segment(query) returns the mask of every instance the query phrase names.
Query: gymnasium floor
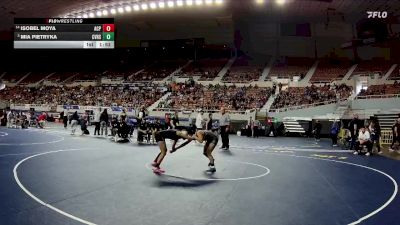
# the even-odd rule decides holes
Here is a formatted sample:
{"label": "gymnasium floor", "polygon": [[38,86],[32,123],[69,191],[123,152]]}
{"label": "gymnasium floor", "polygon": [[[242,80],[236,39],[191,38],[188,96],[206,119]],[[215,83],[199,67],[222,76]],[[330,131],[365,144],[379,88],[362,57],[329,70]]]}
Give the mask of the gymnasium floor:
{"label": "gymnasium floor", "polygon": [[314,145],[313,139],[295,138],[268,138],[252,139],[244,137],[231,136],[231,151],[215,150],[217,173],[210,175],[204,174],[208,161],[202,154],[202,145],[193,143],[173,154],[168,154],[162,167],[167,170],[167,174],[160,176],[153,174],[148,165],[158,153],[157,146],[132,143],[115,143],[105,138],[73,136],[57,125],[45,130],[32,129],[22,130],[0,128],[0,225],[33,224],[43,225],[74,224],[147,225],[323,225],[350,224],[391,225],[400,224],[398,185],[400,178],[400,162],[381,156],[355,156],[348,152],[330,148],[328,139]]}

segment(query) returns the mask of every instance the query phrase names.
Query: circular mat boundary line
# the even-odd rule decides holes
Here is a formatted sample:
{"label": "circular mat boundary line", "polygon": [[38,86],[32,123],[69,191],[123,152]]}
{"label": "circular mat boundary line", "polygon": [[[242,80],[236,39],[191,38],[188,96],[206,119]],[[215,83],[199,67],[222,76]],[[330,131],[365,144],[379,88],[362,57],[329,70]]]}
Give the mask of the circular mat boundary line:
{"label": "circular mat boundary line", "polygon": [[[48,208],[69,218],[82,223],[90,225],[96,225],[96,224],[80,218],[59,209],[43,201],[34,195],[28,190],[25,187],[19,180],[17,170],[20,165],[24,162],[32,158],[43,155],[61,152],[76,151],[89,150],[94,148],[83,148],[79,149],[69,149],[52,151],[36,154],[25,158],[18,162],[14,167],[13,171],[15,180],[20,188],[29,196],[40,204]],[[375,215],[381,211],[389,205],[395,198],[398,193],[398,185],[396,180],[392,177],[386,173],[380,170],[370,167],[354,163],[334,160],[330,159],[324,159],[307,156],[291,155],[280,154],[274,153],[269,153],[272,155],[285,156],[289,156],[299,158],[303,158],[319,160],[332,162],[354,166],[370,170],[381,174],[385,176],[391,180],[394,186],[394,191],[392,195],[383,205],[366,215],[353,222],[347,224],[350,225],[355,225],[360,223]],[[267,167],[261,166],[266,168],[270,171]],[[147,164],[144,165],[147,167]]]}
{"label": "circular mat boundary line", "polygon": [[354,166],[370,170],[381,174],[385,176],[391,180],[394,186],[394,191],[390,198],[381,206],[368,214],[362,217],[355,221],[348,223],[348,225],[356,225],[370,218],[378,213],[388,206],[395,198],[398,193],[398,185],[396,180],[392,177],[386,173],[380,170],[370,167],[354,163],[330,159],[326,159],[307,156],[293,155],[289,155],[274,153],[270,153],[268,154],[282,156],[287,156],[299,158],[303,158],[327,161]]}
{"label": "circular mat boundary line", "polygon": [[[266,172],[259,175],[246,177],[232,178],[193,178],[181,177],[188,180],[199,181],[234,181],[247,180],[260,178],[270,174],[271,170],[269,168],[262,165],[249,162],[232,160],[225,160],[223,161],[227,161],[251,165],[262,168],[266,170]],[[150,164],[146,162],[145,167],[150,170],[151,170]],[[172,174],[165,173],[164,175],[168,175],[178,177],[180,177]]]}
{"label": "circular mat boundary line", "polygon": [[59,138],[60,139],[48,142],[29,143],[0,143],[0,146],[22,146],[37,145],[52,144],[60,142],[65,140],[66,139],[62,136],[52,133],[44,131],[42,132],[46,134],[52,135]]}
{"label": "circular mat boundary line", "polygon": [[58,213],[76,221],[89,225],[96,225],[96,224],[80,218],[68,213],[49,204],[43,201],[30,192],[21,182],[19,179],[17,170],[20,165],[24,162],[32,158],[43,155],[61,152],[78,151],[88,150],[92,150],[94,148],[81,148],[79,149],[68,149],[51,151],[37,154],[24,158],[15,165],[13,170],[14,178],[19,187],[30,197],[40,204]]}

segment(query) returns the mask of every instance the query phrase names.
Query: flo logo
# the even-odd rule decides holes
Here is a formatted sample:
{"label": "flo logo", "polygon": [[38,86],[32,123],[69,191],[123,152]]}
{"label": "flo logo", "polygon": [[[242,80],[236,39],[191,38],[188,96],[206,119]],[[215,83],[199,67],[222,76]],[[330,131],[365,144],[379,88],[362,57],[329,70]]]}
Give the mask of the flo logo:
{"label": "flo logo", "polygon": [[388,15],[386,11],[381,11],[383,12],[377,11],[367,11],[368,17],[369,18],[387,18],[387,14]]}

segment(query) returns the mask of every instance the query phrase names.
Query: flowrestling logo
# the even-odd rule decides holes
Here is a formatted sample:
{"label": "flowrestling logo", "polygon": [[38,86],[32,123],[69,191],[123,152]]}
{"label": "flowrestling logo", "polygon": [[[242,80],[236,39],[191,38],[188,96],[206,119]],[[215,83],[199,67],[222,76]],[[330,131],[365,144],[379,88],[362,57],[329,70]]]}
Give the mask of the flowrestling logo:
{"label": "flowrestling logo", "polygon": [[387,18],[388,14],[387,15],[387,11],[367,11],[368,18]]}

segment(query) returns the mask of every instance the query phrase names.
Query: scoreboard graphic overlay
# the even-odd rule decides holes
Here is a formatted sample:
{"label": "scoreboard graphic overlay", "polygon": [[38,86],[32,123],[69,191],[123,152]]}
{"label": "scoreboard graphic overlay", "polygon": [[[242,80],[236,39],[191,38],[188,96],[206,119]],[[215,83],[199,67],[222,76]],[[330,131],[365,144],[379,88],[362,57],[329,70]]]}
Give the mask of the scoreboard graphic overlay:
{"label": "scoreboard graphic overlay", "polygon": [[15,30],[14,35],[14,48],[17,49],[112,49],[116,46],[114,41],[115,35],[114,18],[86,18],[82,19],[68,18],[36,18],[32,19],[28,18],[14,18],[14,25]]}

